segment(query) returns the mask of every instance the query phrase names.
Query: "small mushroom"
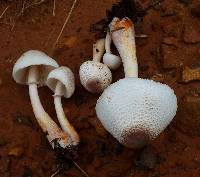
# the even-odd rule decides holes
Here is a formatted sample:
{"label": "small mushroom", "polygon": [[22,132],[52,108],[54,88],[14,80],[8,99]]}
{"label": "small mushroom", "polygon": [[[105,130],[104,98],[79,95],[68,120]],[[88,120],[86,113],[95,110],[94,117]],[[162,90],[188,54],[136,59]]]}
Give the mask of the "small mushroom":
{"label": "small mushroom", "polygon": [[110,69],[115,70],[121,65],[121,59],[120,57],[115,55],[111,53],[111,39],[110,32],[107,32],[106,38],[105,41],[105,48],[106,52],[103,57],[103,63],[107,65]]}
{"label": "small mushroom", "polygon": [[112,81],[112,74],[109,68],[105,64],[101,63],[100,62],[101,59],[103,55],[105,48],[105,39],[99,39],[93,46],[93,61],[87,61],[83,63],[80,67],[79,73],[80,77],[81,84],[85,87],[85,89],[92,93],[99,93],[103,91]]}
{"label": "small mushroom", "polygon": [[40,51],[35,50],[32,50],[25,52],[17,61],[14,66],[13,70],[12,75],[15,81],[20,84],[27,85],[29,86],[29,92],[31,103],[33,110],[33,111],[38,122],[43,131],[46,135],[48,140],[54,149],[56,147],[66,148],[68,145],[70,140],[67,134],[61,130],[48,114],[45,111],[40,101],[40,99],[38,93],[38,85],[45,85],[47,76],[50,71],[55,68],[59,66],[58,65],[56,61],[49,57],[44,53]]}
{"label": "small mushroom", "polygon": [[75,88],[75,81],[73,72],[67,67],[63,67],[65,66],[54,69],[50,72],[47,79],[47,86],[55,93],[54,96],[54,102],[57,116],[61,126],[64,131],[68,134],[71,139],[73,147],[79,144],[79,136],[75,129],[74,128],[70,123],[66,117],[62,106],[61,98],[63,95],[66,99],[67,98],[71,97],[74,92]]}
{"label": "small mushroom", "polygon": [[151,140],[157,137],[168,125],[172,120],[176,113],[177,109],[177,100],[176,96],[171,88],[165,84],[146,79],[137,78],[138,76],[138,67],[136,55],[135,36],[133,23],[127,17],[121,20],[118,18],[114,18],[110,25],[111,32],[113,41],[122,59],[125,73],[125,78],[118,81],[106,88],[98,100],[96,106],[96,112],[98,117],[103,125],[119,142],[128,147],[133,148],[138,148],[144,146]]}

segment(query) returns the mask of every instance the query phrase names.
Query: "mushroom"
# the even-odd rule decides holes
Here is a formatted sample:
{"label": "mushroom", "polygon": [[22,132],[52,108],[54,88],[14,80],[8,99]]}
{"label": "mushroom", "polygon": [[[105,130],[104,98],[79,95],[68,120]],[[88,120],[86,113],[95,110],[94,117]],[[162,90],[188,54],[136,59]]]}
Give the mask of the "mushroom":
{"label": "mushroom", "polygon": [[162,84],[151,80],[138,78],[138,67],[136,53],[134,27],[130,19],[124,17],[121,21],[119,18],[114,18],[110,25],[110,29],[112,34],[112,39],[122,59],[125,73],[125,78],[118,81],[106,88],[98,100],[96,106],[96,110],[97,116],[103,125],[119,142],[128,147],[133,148],[138,148],[144,146],[151,140],[157,137],[168,125],[172,120],[176,113],[177,109],[177,100],[176,96],[171,88],[165,84]]}
{"label": "mushroom", "polygon": [[100,62],[101,59],[103,55],[105,48],[105,39],[99,39],[93,46],[93,61],[87,61],[83,63],[80,67],[79,73],[80,77],[81,84],[85,87],[85,89],[92,93],[99,93],[103,91],[112,81],[112,74],[109,68],[105,64],[101,63]]}
{"label": "mushroom", "polygon": [[75,129],[74,128],[70,123],[66,117],[62,106],[61,97],[63,96],[66,98],[70,98],[74,92],[75,88],[75,81],[73,72],[67,67],[62,66],[51,71],[48,76],[47,79],[47,86],[55,93],[54,96],[54,102],[57,116],[59,121],[62,128],[69,136],[71,138],[72,144],[73,145],[75,146],[79,144],[79,136]]}
{"label": "mushroom", "polygon": [[57,148],[55,147],[62,148],[66,148],[68,145],[70,140],[67,134],[61,130],[48,114],[45,111],[40,101],[40,99],[38,93],[38,85],[45,85],[47,76],[50,71],[55,68],[59,66],[58,65],[56,61],[49,57],[44,53],[40,51],[35,50],[32,50],[25,52],[17,61],[14,66],[13,70],[12,75],[15,81],[20,84],[28,85],[29,87],[29,92],[31,103],[33,110],[33,111],[38,122],[43,131],[46,135],[48,140],[53,148]]}
{"label": "mushroom", "polygon": [[111,39],[110,32],[108,31],[106,36],[105,43],[105,48],[106,52],[103,57],[103,63],[107,65],[110,69],[114,70],[118,68],[119,67],[121,63],[121,59],[120,57],[115,55],[111,53]]}

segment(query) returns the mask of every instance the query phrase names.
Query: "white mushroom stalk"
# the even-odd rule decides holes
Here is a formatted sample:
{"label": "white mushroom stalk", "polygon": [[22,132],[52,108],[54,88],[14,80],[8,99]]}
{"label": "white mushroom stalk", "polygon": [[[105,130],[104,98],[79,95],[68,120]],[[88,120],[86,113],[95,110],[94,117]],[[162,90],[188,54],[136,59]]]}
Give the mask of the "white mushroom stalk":
{"label": "white mushroom stalk", "polygon": [[128,147],[133,148],[138,148],[144,146],[151,140],[157,137],[169,124],[176,114],[177,106],[177,100],[176,96],[171,88],[165,84],[162,84],[151,80],[138,78],[138,67],[136,53],[135,39],[134,26],[130,19],[126,18],[121,20],[118,18],[114,18],[110,25],[110,29],[113,41],[122,59],[125,74],[125,78],[114,83],[107,87],[99,98],[96,105],[96,110],[97,116],[103,125],[119,142]]}
{"label": "white mushroom stalk", "polygon": [[99,39],[93,46],[93,61],[87,61],[83,63],[80,67],[79,73],[80,77],[81,84],[83,85],[85,89],[92,93],[99,93],[103,91],[112,81],[112,74],[110,70],[106,64],[100,63],[102,57],[105,50],[105,39]]}
{"label": "white mushroom stalk", "polygon": [[114,70],[118,68],[119,67],[121,63],[121,59],[120,57],[115,55],[111,53],[111,36],[109,31],[108,31],[106,36],[105,43],[105,48],[106,52],[103,57],[103,63],[107,65],[110,69]]}
{"label": "white mushroom stalk", "polygon": [[31,103],[33,110],[33,111],[38,122],[43,131],[46,135],[48,140],[54,149],[57,145],[58,146],[62,148],[66,148],[68,146],[69,142],[69,138],[67,134],[63,132],[51,118],[45,111],[40,101],[38,93],[38,85],[40,84],[44,84],[44,81],[46,76],[49,71],[56,67],[58,67],[58,64],[52,59],[42,52],[34,50],[32,50],[23,54],[18,60],[15,64],[13,70],[13,77],[16,82],[22,84],[28,85],[29,87],[29,92]]}
{"label": "white mushroom stalk", "polygon": [[136,54],[135,37],[135,33],[133,23],[127,18],[122,19],[121,22],[118,18],[114,18],[111,24],[110,25],[110,30],[112,34],[112,38],[115,45],[119,53],[122,58],[123,65],[124,67],[125,77],[138,77],[138,66]]}
{"label": "white mushroom stalk", "polygon": [[74,92],[75,88],[75,85],[74,76],[71,70],[67,67],[60,67],[51,71],[48,76],[47,80],[47,84],[52,91],[54,91],[54,101],[57,117],[62,128],[69,136],[71,140],[71,145],[76,146],[78,145],[80,140],[78,134],[74,128],[70,123],[67,118],[64,112],[61,99],[62,99],[63,96],[67,98],[71,97]]}

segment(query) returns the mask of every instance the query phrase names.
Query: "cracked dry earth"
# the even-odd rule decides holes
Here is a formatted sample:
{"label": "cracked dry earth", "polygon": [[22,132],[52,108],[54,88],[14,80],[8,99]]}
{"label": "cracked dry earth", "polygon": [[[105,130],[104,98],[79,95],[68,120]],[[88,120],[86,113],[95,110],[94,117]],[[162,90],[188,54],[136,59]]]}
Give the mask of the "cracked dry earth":
{"label": "cracked dry earth", "polygon": [[[139,67],[139,77],[148,78],[168,84],[174,89],[178,99],[179,108],[176,116],[173,121],[158,138],[145,148],[138,150],[129,149],[122,146],[105,131],[96,117],[94,108],[98,95],[89,94],[80,84],[78,73],[79,67],[82,63],[92,56],[92,45],[95,40],[95,33],[91,33],[90,26],[106,17],[106,9],[110,9],[118,1],[112,0],[93,1],[89,0],[79,0],[69,23],[65,29],[57,46],[53,48],[54,43],[62,26],[67,13],[73,1],[65,0],[60,0],[56,2],[55,16],[52,15],[53,1],[48,1],[21,11],[23,2],[19,0],[1,0],[0,5],[0,15],[7,6],[7,10],[0,19],[0,106],[0,177],[50,177],[57,169],[55,154],[51,148],[36,121],[31,108],[27,87],[18,85],[13,80],[11,76],[13,66],[18,57],[24,52],[30,49],[42,50],[58,61],[59,64],[69,66],[76,75],[76,91],[71,99],[63,100],[65,111],[70,120],[80,134],[81,140],[78,156],[75,161],[92,177],[200,177],[200,171],[200,45],[200,0],[166,0],[159,5],[149,10],[141,22],[136,23],[136,34],[146,34],[148,38],[136,39]],[[52,92],[45,86],[38,90],[43,104],[49,114],[55,119],[56,115],[53,106]],[[81,177],[83,175],[73,166],[66,166],[57,176]],[[123,67],[113,73],[115,81],[123,77]],[[149,6],[150,0],[137,0],[143,8]]]}

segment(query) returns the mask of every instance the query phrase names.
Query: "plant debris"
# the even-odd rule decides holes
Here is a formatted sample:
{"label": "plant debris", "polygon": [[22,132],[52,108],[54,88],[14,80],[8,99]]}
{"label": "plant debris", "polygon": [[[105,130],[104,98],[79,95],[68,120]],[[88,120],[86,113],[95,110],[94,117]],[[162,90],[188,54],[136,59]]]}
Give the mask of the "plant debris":
{"label": "plant debris", "polygon": [[182,72],[182,81],[186,83],[192,81],[200,81],[200,67],[194,68],[184,67],[183,71]]}
{"label": "plant debris", "polygon": [[108,29],[108,25],[109,25],[113,18],[113,17],[117,17],[122,18],[127,17],[131,19],[134,23],[137,23],[143,20],[143,17],[146,15],[147,11],[153,8],[165,0],[152,0],[148,7],[144,8],[141,5],[138,1],[134,0],[122,0],[118,3],[113,5],[111,9],[106,11],[106,14],[107,18],[105,19],[103,19],[96,23],[92,25],[91,24],[90,31],[98,34],[96,35],[99,37],[105,37],[106,34]]}

